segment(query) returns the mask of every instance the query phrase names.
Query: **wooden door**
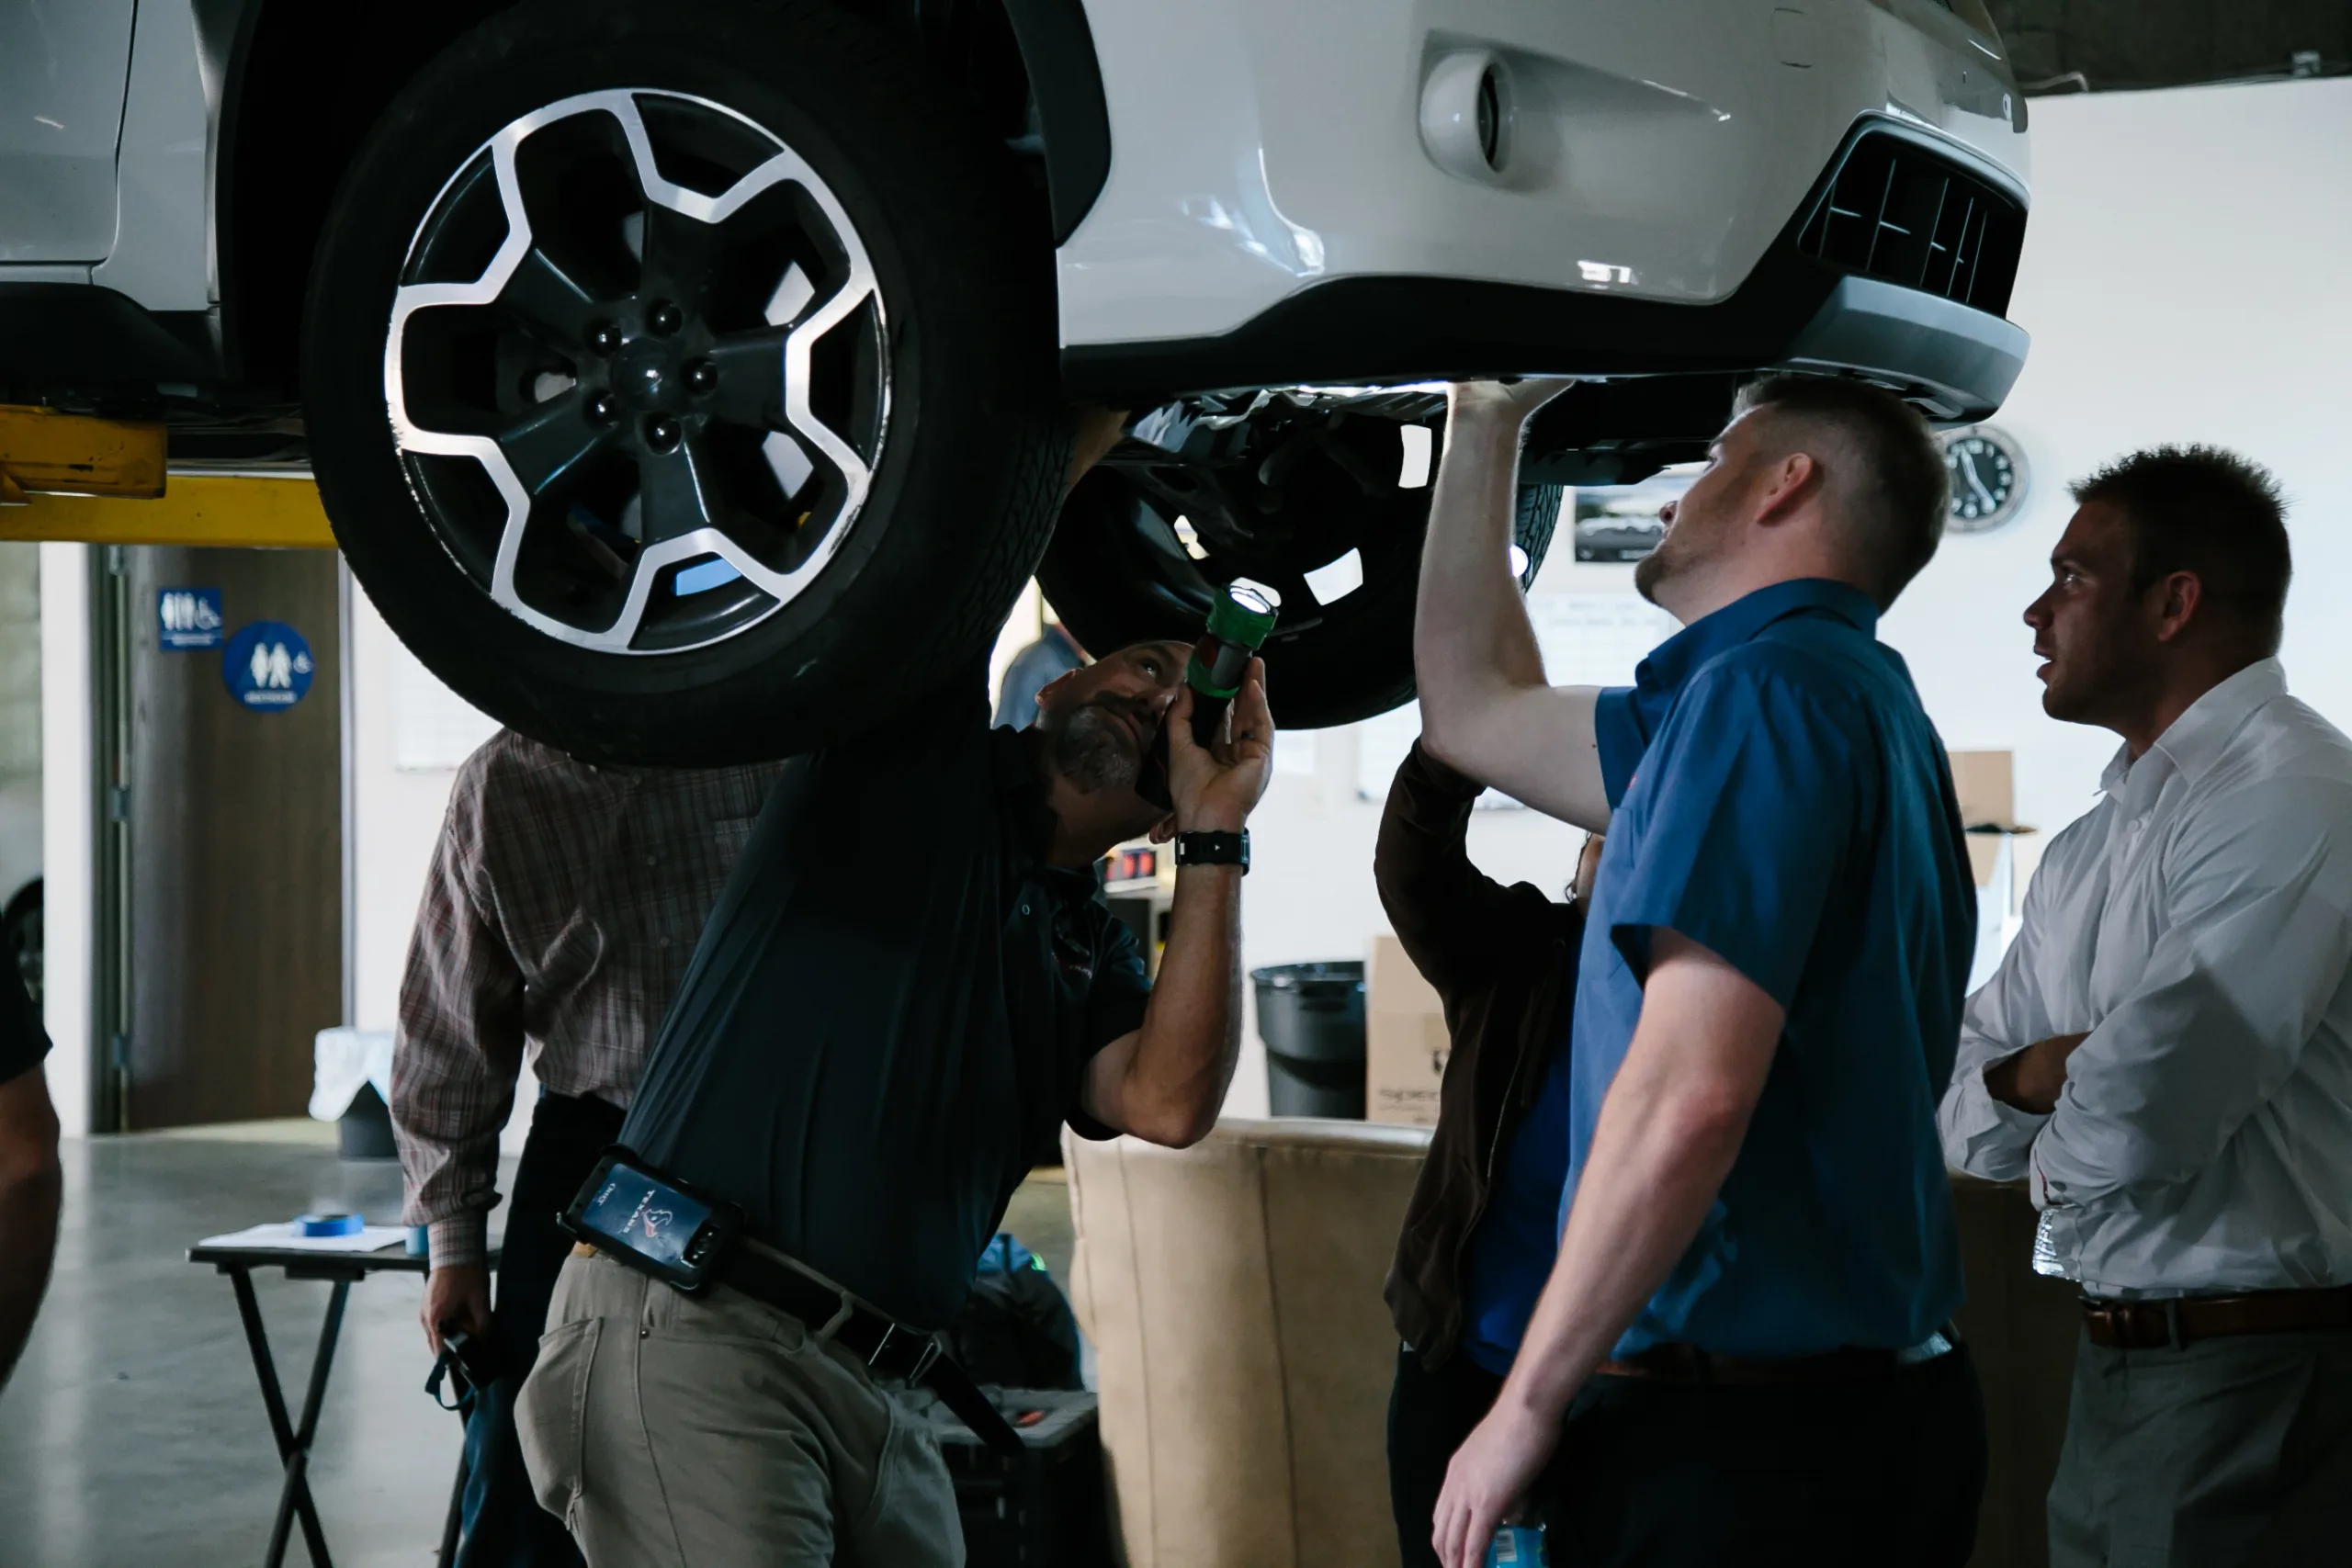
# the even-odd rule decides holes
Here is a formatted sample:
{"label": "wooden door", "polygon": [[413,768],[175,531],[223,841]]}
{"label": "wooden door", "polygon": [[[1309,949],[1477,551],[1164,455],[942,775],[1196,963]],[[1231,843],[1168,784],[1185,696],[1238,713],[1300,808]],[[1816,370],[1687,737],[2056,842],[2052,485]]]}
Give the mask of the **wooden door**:
{"label": "wooden door", "polygon": [[[330,550],[143,547],[125,552],[126,656],[128,815],[124,975],[129,1024],[116,1051],[125,1100],[122,1125],[137,1129],[303,1115],[311,1093],[313,1034],[342,1021],[342,716],[337,558]],[[159,593],[217,589],[225,647],[193,652],[164,648],[167,618],[187,626],[189,599],[182,594],[167,617]],[[233,693],[223,671],[237,631],[265,620],[293,627],[300,644],[276,635],[240,664],[259,673],[261,706]],[[287,701],[307,672],[307,690]]]}

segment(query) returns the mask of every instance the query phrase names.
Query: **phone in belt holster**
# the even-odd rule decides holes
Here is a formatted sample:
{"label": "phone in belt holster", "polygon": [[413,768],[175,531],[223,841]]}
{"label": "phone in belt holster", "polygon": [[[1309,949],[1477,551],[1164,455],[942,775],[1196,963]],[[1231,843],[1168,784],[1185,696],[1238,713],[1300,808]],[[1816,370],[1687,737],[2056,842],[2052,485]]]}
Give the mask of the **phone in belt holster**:
{"label": "phone in belt holster", "polygon": [[691,1295],[706,1292],[742,1233],[743,1214],[740,1207],[698,1190],[683,1180],[651,1170],[625,1147],[607,1148],[583,1187],[558,1219],[562,1230],[603,1254]]}

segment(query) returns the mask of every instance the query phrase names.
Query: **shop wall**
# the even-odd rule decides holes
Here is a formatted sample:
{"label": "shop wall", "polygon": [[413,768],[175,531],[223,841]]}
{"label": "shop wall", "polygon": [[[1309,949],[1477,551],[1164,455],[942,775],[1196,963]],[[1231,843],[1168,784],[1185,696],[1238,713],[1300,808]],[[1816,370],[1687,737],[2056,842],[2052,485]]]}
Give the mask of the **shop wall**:
{"label": "shop wall", "polygon": [[40,618],[41,823],[45,904],[45,1025],[53,1045],[46,1071],[51,1097],[65,1135],[85,1135],[91,1125],[93,831],[91,641],[88,546],[72,543],[41,543],[38,547]]}
{"label": "shop wall", "polygon": [[2073,509],[2064,486],[2110,457],[2154,443],[2202,441],[2233,447],[2274,469],[2287,491],[2297,570],[2283,655],[2293,691],[2338,724],[2352,728],[2352,626],[2336,603],[2352,576],[2352,470],[2344,463],[2346,357],[2352,345],[2352,304],[2338,261],[2352,245],[2352,81],[2320,81],[2034,99],[2032,103],[2033,209],[2012,316],[2034,336],[2027,369],[1996,423],[2023,442],[2033,486],[2020,518],[1991,536],[1951,539],[1888,619],[1884,635],[1907,659],[1931,714],[1953,747],[2014,750],[2019,819],[2053,830],[2087,810],[2116,741],[2108,732],[2059,724],[2043,716],[2022,609],[2048,582],[2047,558]]}
{"label": "shop wall", "polygon": [[[2273,468],[2288,491],[2298,569],[2284,655],[2294,691],[2339,724],[2352,728],[2352,622],[2335,603],[2352,575],[2352,470],[2343,462],[2345,364],[2352,345],[2352,294],[2342,288],[2340,259],[2352,250],[2352,81],[2329,81],[2034,99],[2032,104],[2033,212],[2012,316],[2034,336],[2028,369],[1996,423],[2024,443],[2033,488],[2019,518],[1992,536],[1950,540],[1887,620],[1883,634],[1908,660],[1928,710],[1952,748],[2013,750],[2019,819],[2053,830],[2089,808],[2115,739],[2044,717],[2022,611],[2047,581],[2047,558],[2071,511],[2064,482],[2132,448],[2162,441],[2207,441],[2233,446]],[[1255,869],[1245,886],[1245,953],[1249,964],[1363,956],[1372,935],[1385,929],[1369,869],[1379,807],[1357,796],[1356,731],[1318,735],[1310,769],[1278,777],[1253,826]],[[1482,812],[1472,829],[1472,856],[1493,874],[1556,889],[1568,876],[1580,835],[1530,812]],[[1630,592],[1627,570],[1551,562],[1536,584],[1537,593]],[[1261,1114],[1265,1102],[1264,1059],[1252,1030],[1227,1107],[1235,1114]]]}

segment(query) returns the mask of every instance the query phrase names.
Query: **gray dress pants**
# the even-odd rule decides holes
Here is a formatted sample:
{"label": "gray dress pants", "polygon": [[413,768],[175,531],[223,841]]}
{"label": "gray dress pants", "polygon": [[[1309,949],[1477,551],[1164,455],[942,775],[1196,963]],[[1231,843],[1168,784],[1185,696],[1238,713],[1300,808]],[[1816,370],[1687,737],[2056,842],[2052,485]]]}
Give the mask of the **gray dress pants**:
{"label": "gray dress pants", "polygon": [[2185,1348],[2115,1349],[2080,1341],[2066,1438],[2048,1503],[2052,1568],[2266,1568],[2346,1561],[2352,1540],[2352,1333],[2255,1334],[2195,1342]]}
{"label": "gray dress pants", "polygon": [[573,1255],[560,1274],[537,1361],[518,1399],[517,1431],[539,1503],[565,1520],[592,1568],[961,1568],[966,1555],[952,1483],[928,1426],[874,1381],[858,1359],[785,1314],[722,1287],[693,1299],[605,1258]]}

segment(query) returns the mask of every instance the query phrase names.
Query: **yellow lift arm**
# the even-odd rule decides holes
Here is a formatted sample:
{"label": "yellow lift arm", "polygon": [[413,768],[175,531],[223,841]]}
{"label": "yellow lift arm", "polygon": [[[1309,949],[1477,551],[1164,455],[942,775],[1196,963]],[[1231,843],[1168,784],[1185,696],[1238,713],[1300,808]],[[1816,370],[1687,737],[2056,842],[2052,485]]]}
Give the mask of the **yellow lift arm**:
{"label": "yellow lift arm", "polygon": [[62,413],[47,409],[0,406],[0,539],[82,541],[112,544],[334,547],[334,542],[314,484],[306,478],[182,474],[166,479],[164,426]]}

